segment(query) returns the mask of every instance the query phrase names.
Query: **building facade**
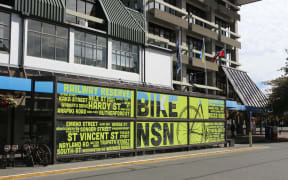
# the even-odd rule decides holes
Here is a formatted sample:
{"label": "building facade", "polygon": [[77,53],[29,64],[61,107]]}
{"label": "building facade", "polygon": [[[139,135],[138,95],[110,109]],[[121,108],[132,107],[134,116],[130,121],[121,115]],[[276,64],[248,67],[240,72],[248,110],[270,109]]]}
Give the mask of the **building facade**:
{"label": "building facade", "polygon": [[[179,85],[193,92],[205,92],[205,88],[209,90],[209,94],[226,95],[225,76],[221,70],[221,66],[236,68],[240,66],[238,51],[241,46],[238,31],[238,22],[240,21],[239,6],[251,1],[228,1],[216,0],[204,2],[195,0],[179,1],[124,1],[107,2],[103,1],[58,1],[54,3],[46,2],[40,2],[36,1],[31,2],[21,1],[3,1],[1,5],[1,17],[2,27],[0,60],[2,73],[11,76],[25,77],[42,75],[54,73],[69,76],[76,76],[130,82],[174,89],[179,89]],[[176,41],[180,42],[182,65],[181,73],[176,72],[177,59],[176,54]],[[223,49],[226,55],[212,62],[213,57]],[[200,58],[203,41],[205,45],[205,54],[206,64]],[[161,73],[158,72],[161,66]],[[207,82],[204,81],[207,75]]]}
{"label": "building facade", "polygon": [[[234,78],[235,74],[243,71],[236,70],[240,65],[238,51],[241,46],[239,39],[238,28],[240,6],[255,1],[251,0],[154,0],[150,1],[138,0],[131,1],[121,0],[31,0],[13,0],[9,1],[0,1],[0,73],[1,77],[0,90],[1,99],[13,99],[19,108],[1,110],[1,129],[0,134],[1,142],[10,143],[21,143],[21,137],[33,134],[33,130],[41,133],[51,147],[56,158],[56,144],[55,122],[50,121],[53,107],[60,106],[56,102],[66,97],[52,97],[48,94],[52,92],[56,85],[41,86],[46,83],[34,83],[36,79],[42,80],[46,77],[59,77],[73,79],[73,83],[95,81],[124,89],[136,87],[146,88],[150,92],[149,88],[174,92],[180,96],[169,97],[169,102],[181,97],[181,93],[187,97],[191,95],[217,99],[230,99],[250,106],[263,107],[266,102],[259,102],[259,97],[262,101],[265,97],[244,71],[238,80]],[[81,88],[91,88],[82,86],[73,86],[73,93],[82,94]],[[166,106],[157,105],[156,111],[161,112],[164,117],[168,116],[164,110]],[[240,85],[246,88],[243,92],[237,88],[237,82],[242,82],[244,78],[246,83]],[[225,51],[224,56],[213,59],[221,50]],[[220,113],[221,117],[220,124],[224,127],[224,113]],[[176,51],[181,53],[181,63],[177,59]],[[212,105],[224,107],[224,103],[217,104],[213,100]],[[175,107],[169,104],[171,117]],[[141,92],[134,91],[136,97],[142,97]],[[47,93],[37,99],[37,92]],[[250,101],[252,94],[256,92],[257,97]],[[202,49],[206,49],[202,56],[205,60],[200,58]],[[63,87],[63,93],[66,86],[60,83],[59,87]],[[177,67],[181,64],[181,71],[177,72]],[[165,101],[166,95],[161,94],[161,98]],[[202,108],[201,99],[197,105]],[[151,103],[155,101],[151,96]],[[188,115],[183,118],[189,119]]]}

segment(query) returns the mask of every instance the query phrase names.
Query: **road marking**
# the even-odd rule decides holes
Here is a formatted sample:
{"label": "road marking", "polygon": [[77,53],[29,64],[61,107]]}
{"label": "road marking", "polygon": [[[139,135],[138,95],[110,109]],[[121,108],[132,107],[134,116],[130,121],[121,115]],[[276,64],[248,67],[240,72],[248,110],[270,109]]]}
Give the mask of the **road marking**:
{"label": "road marking", "polygon": [[80,167],[68,169],[56,170],[48,171],[23,174],[8,176],[4,176],[0,177],[0,180],[8,180],[24,178],[35,177],[45,176],[50,175],[54,175],[68,173],[84,171],[91,170],[95,170],[114,167],[118,167],[130,165],[134,165],[147,163],[164,161],[171,160],[175,160],[188,158],[197,157],[207,156],[221,154],[236,152],[240,152],[247,151],[263,149],[266,147],[250,147],[248,148],[244,148],[228,150],[209,152],[201,153],[185,155],[175,156],[162,157],[160,158],[141,160],[136,161],[120,162],[122,163],[107,164],[92,166],[84,167]]}

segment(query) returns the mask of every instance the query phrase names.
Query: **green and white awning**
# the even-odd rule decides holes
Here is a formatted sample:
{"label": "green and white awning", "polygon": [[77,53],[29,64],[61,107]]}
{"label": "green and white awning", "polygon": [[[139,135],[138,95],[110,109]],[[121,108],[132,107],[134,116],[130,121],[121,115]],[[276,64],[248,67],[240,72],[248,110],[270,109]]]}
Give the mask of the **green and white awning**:
{"label": "green and white awning", "polygon": [[14,0],[15,2],[14,9],[24,15],[29,16],[33,16],[57,22],[64,22],[64,15],[65,9],[64,5],[61,0]]}
{"label": "green and white awning", "polygon": [[145,29],[142,27],[138,17],[134,17],[136,12],[131,13],[123,4],[120,0],[99,0],[100,3],[106,15],[108,22],[108,34],[114,37],[134,42],[136,43],[145,44]]}

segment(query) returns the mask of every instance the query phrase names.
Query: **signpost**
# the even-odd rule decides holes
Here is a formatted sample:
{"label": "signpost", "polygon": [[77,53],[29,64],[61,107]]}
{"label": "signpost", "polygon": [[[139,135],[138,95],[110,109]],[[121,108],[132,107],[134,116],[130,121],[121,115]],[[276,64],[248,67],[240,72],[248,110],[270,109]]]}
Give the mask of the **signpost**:
{"label": "signpost", "polygon": [[250,122],[249,135],[249,146],[252,147],[252,118],[253,112],[250,111],[249,116]]}

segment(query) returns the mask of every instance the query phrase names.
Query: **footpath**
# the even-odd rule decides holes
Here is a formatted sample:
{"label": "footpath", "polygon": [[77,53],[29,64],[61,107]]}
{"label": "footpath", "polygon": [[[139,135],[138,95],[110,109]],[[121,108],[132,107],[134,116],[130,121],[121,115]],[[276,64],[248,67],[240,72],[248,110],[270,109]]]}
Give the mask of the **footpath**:
{"label": "footpath", "polygon": [[77,172],[91,170],[97,170],[107,168],[126,166],[140,164],[149,163],[179,159],[200,157],[239,152],[257,150],[267,148],[267,146],[259,145],[255,145],[251,148],[246,144],[237,144],[233,147],[221,148],[215,148],[196,150],[176,152],[171,153],[149,154],[137,156],[130,157],[116,158],[97,160],[89,161],[85,161],[69,163],[59,163],[54,165],[50,165],[45,167],[41,166],[29,167],[9,167],[6,169],[0,169],[0,180],[17,179],[35,177],[58,174]]}

